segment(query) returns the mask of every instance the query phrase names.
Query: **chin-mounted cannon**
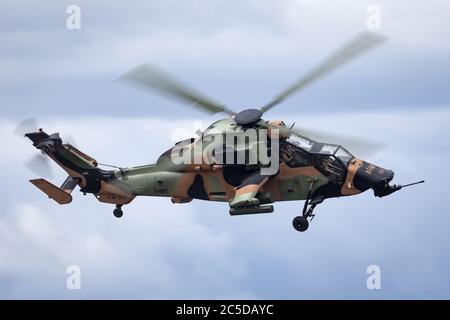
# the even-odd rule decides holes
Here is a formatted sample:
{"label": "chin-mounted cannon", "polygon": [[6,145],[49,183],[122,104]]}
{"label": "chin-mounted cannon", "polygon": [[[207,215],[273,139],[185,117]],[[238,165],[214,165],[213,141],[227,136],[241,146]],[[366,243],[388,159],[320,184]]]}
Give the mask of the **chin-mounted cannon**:
{"label": "chin-mounted cannon", "polygon": [[390,185],[387,183],[383,185],[379,186],[373,188],[375,197],[380,197],[380,198],[391,194],[402,189],[403,188],[408,187],[419,184],[425,182],[425,180],[421,180],[413,183],[411,183],[404,185]]}

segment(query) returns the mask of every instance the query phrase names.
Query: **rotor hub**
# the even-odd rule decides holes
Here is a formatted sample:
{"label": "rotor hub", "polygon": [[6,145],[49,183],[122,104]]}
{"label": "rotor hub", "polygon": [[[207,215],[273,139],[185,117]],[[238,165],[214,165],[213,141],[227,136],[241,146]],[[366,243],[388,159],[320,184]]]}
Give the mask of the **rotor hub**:
{"label": "rotor hub", "polygon": [[263,114],[260,110],[256,109],[246,109],[236,114],[234,120],[235,118],[236,123],[240,125],[249,125],[254,123],[260,120]]}

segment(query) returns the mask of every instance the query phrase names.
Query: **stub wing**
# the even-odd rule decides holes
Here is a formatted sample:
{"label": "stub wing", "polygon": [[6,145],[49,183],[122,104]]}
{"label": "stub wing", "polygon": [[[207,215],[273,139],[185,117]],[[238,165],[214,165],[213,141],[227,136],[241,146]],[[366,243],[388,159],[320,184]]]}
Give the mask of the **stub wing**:
{"label": "stub wing", "polygon": [[243,181],[241,185],[236,188],[236,192],[234,197],[230,204],[230,214],[234,215],[256,213],[273,212],[273,206],[268,206],[266,207],[260,206],[260,202],[257,196],[264,184],[269,180],[270,176],[261,175],[259,170],[257,170],[248,177]]}

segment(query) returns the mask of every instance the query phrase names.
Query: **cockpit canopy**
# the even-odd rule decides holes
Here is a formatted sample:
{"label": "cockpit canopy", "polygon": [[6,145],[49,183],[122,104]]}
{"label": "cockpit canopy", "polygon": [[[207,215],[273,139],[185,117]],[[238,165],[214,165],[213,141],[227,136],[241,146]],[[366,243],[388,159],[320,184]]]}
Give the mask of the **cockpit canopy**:
{"label": "cockpit canopy", "polygon": [[333,144],[317,142],[307,138],[295,134],[291,134],[287,140],[290,143],[310,153],[317,154],[328,155],[332,155],[339,159],[343,161],[346,166],[348,161],[352,159],[353,155],[344,148],[342,146]]}
{"label": "cockpit canopy", "polygon": [[[342,160],[346,164],[354,156],[340,145],[325,143],[318,142],[303,136],[298,135],[292,132],[287,140],[287,141],[304,150],[310,153],[320,154],[333,155]],[[225,118],[217,121],[208,127],[203,134],[204,136],[222,134],[228,132],[236,132],[236,124],[232,118]]]}

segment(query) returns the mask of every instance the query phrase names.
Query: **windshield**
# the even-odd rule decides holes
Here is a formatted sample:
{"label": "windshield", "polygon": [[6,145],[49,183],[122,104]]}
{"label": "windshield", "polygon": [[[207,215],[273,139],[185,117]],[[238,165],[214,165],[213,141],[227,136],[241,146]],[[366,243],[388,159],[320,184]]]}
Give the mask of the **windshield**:
{"label": "windshield", "polygon": [[317,153],[323,154],[327,154],[334,155],[337,150],[339,146],[335,145],[327,144],[323,144],[322,148]]}
{"label": "windshield", "polygon": [[337,151],[336,150],[335,156],[341,160],[347,165],[349,161],[353,158],[353,155],[348,152],[347,150],[340,146],[339,147]]}

